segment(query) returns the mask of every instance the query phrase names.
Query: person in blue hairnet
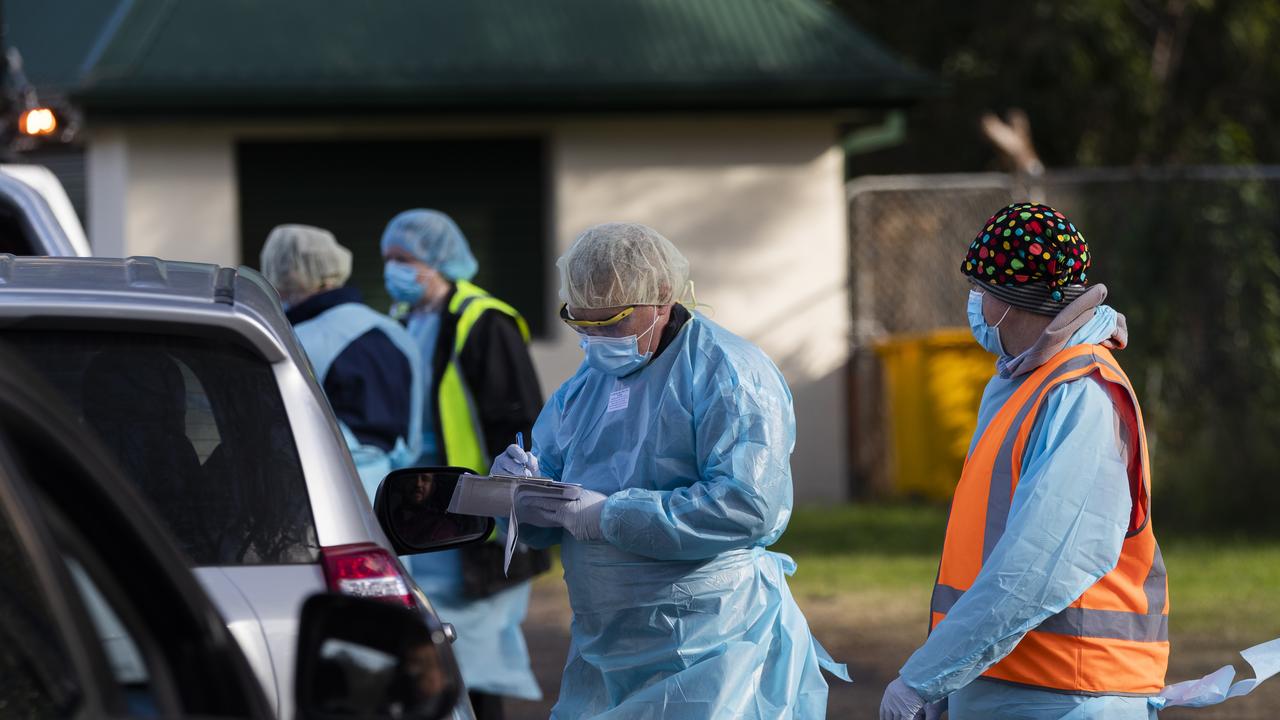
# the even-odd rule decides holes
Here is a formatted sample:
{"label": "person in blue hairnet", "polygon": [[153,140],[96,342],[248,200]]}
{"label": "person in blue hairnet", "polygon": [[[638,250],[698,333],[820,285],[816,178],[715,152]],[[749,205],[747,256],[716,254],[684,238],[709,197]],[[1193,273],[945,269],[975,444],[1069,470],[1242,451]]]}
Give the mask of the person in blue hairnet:
{"label": "person in blue hairnet", "polygon": [[393,469],[411,465],[420,453],[422,405],[422,381],[418,348],[410,336],[397,322],[363,304],[358,288],[345,286],[352,270],[352,255],[329,231],[307,225],[285,224],[271,230],[260,256],[260,269],[279,294],[289,319],[335,412],[370,500],[384,476]]}
{"label": "person in blue hairnet", "polygon": [[844,666],[833,661],[814,638],[785,581],[796,566],[790,558],[766,550],[784,532],[792,510],[790,458],[796,436],[791,394],[780,372],[761,350],[680,304],[688,286],[689,263],[667,239],[643,224],[613,223],[588,228],[557,263],[561,280],[561,318],[578,333],[585,358],[575,374],[556,391],[534,425],[532,453],[512,445],[494,461],[495,472],[530,472],[584,487],[573,502],[517,495],[515,505],[521,539],[539,548],[559,543],[573,613],[571,644],[552,718],[825,718],[828,689],[821,667],[847,680]]}
{"label": "person in blue hairnet", "polygon": [[[527,435],[542,405],[541,390],[528,352],[529,330],[523,318],[511,307],[471,282],[479,267],[461,230],[449,216],[436,210],[414,209],[400,213],[388,223],[381,238],[386,287],[420,352],[424,382],[420,465],[451,465],[486,473],[491,458],[519,434]],[[502,698],[540,699],[541,693],[532,672],[527,648],[520,626],[527,612],[531,578],[551,566],[548,553],[521,547],[512,560],[509,572],[504,572],[504,545],[495,538],[488,542],[402,559],[444,620],[453,624],[459,634],[453,648],[479,720],[503,717]]]}

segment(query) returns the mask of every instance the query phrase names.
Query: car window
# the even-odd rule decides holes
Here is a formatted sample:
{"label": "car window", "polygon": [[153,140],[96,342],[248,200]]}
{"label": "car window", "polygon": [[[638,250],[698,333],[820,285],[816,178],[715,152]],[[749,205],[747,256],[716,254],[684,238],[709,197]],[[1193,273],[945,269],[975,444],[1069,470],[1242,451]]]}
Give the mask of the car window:
{"label": "car window", "polygon": [[63,559],[66,564],[78,592],[93,624],[96,633],[103,646],[113,676],[118,683],[129,685],[145,685],[150,679],[136,642],[106,598],[80,562],[72,557],[63,555]]}
{"label": "car window", "polygon": [[88,428],[96,433],[176,537],[181,548],[196,565],[223,565],[311,563],[319,559],[315,526],[295,443],[271,365],[238,344],[213,339],[142,333],[25,328],[4,330],[4,338],[62,393]]}
{"label": "car window", "polygon": [[79,700],[79,687],[71,670],[71,663],[49,610],[50,604],[41,591],[29,558],[20,544],[4,510],[0,507],[0,713],[7,717],[41,718],[66,716]]}
{"label": "car window", "polygon": [[44,254],[35,251],[28,239],[20,219],[20,213],[8,199],[0,197],[0,253],[10,253],[16,255],[25,255]]}
{"label": "car window", "polygon": [[64,548],[63,559],[90,620],[107,662],[113,679],[119,687],[130,717],[159,717],[162,713],[152,682],[137,641],[92,575],[77,558],[67,553],[71,548]]}
{"label": "car window", "polygon": [[186,411],[185,415],[186,433],[201,464],[205,463],[221,443],[212,409],[209,402],[208,396],[198,378],[187,365],[179,361],[178,366],[182,373],[186,392]]}

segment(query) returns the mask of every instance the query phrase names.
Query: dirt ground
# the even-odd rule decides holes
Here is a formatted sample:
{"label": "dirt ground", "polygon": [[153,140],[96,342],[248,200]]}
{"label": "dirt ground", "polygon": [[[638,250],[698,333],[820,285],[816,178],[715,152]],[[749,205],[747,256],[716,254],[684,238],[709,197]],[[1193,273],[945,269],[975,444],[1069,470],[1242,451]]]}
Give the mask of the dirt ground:
{"label": "dirt ground", "polygon": [[[848,663],[853,684],[831,679],[828,718],[876,718],[883,687],[895,677],[897,669],[924,636],[924,629],[917,609],[886,598],[862,597],[854,598],[798,598],[815,634],[836,659]],[[561,667],[567,651],[570,616],[564,584],[559,577],[543,577],[536,581],[525,630],[535,671],[545,696],[542,702],[511,701],[506,707],[509,720],[531,720],[548,717],[558,691]],[[1175,637],[1169,677],[1170,682],[1198,677],[1231,662],[1244,677],[1251,676],[1237,652],[1244,648],[1210,637]],[[1162,720],[1274,720],[1280,717],[1280,677],[1247,696],[1213,708],[1172,710],[1160,714]]]}

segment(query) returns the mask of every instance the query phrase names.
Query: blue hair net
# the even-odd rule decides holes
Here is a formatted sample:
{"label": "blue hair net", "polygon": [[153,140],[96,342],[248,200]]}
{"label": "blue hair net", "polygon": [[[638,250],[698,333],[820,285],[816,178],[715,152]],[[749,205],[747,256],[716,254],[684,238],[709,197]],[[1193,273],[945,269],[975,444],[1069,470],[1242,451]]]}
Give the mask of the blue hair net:
{"label": "blue hair net", "polygon": [[399,213],[387,225],[381,239],[381,250],[384,257],[390,248],[397,247],[404,249],[451,280],[471,280],[478,271],[478,265],[461,230],[449,216],[440,211],[424,209],[413,209]]}

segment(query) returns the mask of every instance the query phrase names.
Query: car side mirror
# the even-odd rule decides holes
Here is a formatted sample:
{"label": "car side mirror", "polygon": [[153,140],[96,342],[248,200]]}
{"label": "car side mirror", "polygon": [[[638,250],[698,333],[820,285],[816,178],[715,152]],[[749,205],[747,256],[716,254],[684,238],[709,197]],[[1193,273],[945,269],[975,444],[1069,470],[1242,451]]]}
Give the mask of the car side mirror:
{"label": "car side mirror", "polygon": [[411,555],[460,546],[485,539],[493,532],[495,519],[449,512],[448,508],[459,478],[470,470],[456,467],[427,467],[396,470],[386,476],[378,488],[374,501],[375,514],[397,555]]}
{"label": "car side mirror", "polygon": [[449,715],[462,693],[462,681],[442,626],[430,627],[421,613],[379,600],[334,594],[316,594],[304,603],[301,615],[297,653],[295,688],[297,716],[301,720],[346,720],[352,718],[395,718],[403,720],[438,720]]}

